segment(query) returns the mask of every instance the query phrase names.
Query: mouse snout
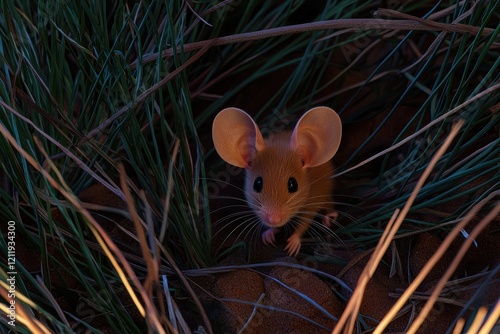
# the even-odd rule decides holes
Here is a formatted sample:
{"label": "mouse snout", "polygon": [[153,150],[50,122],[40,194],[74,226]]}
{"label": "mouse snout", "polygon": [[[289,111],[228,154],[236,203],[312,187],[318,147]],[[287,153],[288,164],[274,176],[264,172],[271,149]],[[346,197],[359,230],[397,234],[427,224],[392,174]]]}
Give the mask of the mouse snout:
{"label": "mouse snout", "polygon": [[285,218],[286,220],[284,213],[278,210],[270,210],[266,212],[263,212],[263,219],[265,224],[271,227],[279,227],[285,224],[286,223]]}

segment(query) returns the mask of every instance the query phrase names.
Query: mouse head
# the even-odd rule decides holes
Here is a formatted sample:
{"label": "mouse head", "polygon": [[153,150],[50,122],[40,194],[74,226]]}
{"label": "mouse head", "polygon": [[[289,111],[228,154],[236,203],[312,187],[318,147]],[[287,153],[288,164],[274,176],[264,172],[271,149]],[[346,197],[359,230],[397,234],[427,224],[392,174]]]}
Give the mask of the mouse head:
{"label": "mouse head", "polygon": [[248,203],[266,225],[273,227],[282,226],[306,204],[311,180],[308,179],[308,169],[328,162],[336,152],[339,146],[341,138],[341,121],[336,112],[327,107],[316,107],[305,113],[299,120],[292,133],[286,132],[275,134],[265,140],[256,124],[248,114],[238,108],[228,108],[221,111],[214,119],[212,133],[215,148],[221,158],[232,165],[246,169],[245,193]]}

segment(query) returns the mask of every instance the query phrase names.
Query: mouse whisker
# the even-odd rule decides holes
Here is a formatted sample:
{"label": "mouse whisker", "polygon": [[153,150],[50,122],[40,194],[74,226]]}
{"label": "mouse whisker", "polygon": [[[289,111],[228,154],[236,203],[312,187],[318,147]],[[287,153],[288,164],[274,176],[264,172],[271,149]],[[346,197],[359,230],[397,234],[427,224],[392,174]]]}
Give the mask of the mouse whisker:
{"label": "mouse whisker", "polygon": [[215,185],[220,188],[224,188],[228,186],[232,188],[242,192],[244,191],[244,189],[236,184],[231,182],[230,180],[226,181],[222,180],[223,179],[209,178],[200,178],[200,180],[204,180],[208,183]]}
{"label": "mouse whisker", "polygon": [[[239,230],[243,229],[235,238],[235,242],[239,239],[244,230],[252,226],[253,225],[257,224],[254,217],[247,215],[246,218],[244,216],[236,226],[231,226],[233,227],[229,233],[228,233],[220,244],[218,249],[217,249],[216,253],[217,255],[220,251],[221,247],[225,245],[230,238]],[[228,226],[226,226],[222,228],[226,228]],[[233,244],[234,246],[234,241]]]}
{"label": "mouse whisker", "polygon": [[311,230],[311,234],[315,234],[325,242],[328,242],[325,237],[325,235],[332,238],[336,243],[340,244],[343,248],[347,249],[347,247],[343,240],[331,229],[327,227],[320,223],[316,223],[318,224],[313,224]]}
{"label": "mouse whisker", "polygon": [[243,240],[249,240],[249,244],[253,243],[251,242],[254,241],[255,241],[255,236],[259,234],[257,232],[261,229],[263,225],[259,222],[257,221],[254,223],[250,224],[246,233],[243,238]]}
{"label": "mouse whisker", "polygon": [[238,218],[243,214],[251,214],[254,212],[250,211],[240,211],[232,213],[225,215],[225,216],[220,218],[216,221],[212,223],[213,228],[214,227],[219,227],[217,226],[223,223],[227,223],[229,220],[229,224],[234,218]]}

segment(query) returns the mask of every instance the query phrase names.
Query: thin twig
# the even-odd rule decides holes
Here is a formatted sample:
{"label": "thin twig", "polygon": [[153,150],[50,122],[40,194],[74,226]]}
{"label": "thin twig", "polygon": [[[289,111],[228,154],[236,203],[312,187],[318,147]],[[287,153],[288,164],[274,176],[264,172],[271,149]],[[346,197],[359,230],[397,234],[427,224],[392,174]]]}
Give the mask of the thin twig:
{"label": "thin twig", "polygon": [[32,120],[27,117],[23,115],[7,104],[3,101],[0,100],[0,106],[2,106],[7,110],[22,120],[43,136],[45,138],[57,147],[67,156],[73,160],[77,165],[79,167],[112,192],[121,199],[124,200],[125,198],[123,192],[119,188],[115,186],[111,183],[105,180],[87,165],[80,159],[69,149],[63,144],[58,141],[45,132],[35,124]]}
{"label": "thin twig", "polygon": [[[490,28],[481,29],[474,26],[462,24],[451,24],[438,22],[407,15],[413,19],[395,20],[372,18],[342,19],[320,21],[266,29],[252,32],[242,33],[186,44],[181,47],[170,48],[163,51],[161,55],[162,58],[167,58],[171,56],[175,53],[193,51],[204,47],[208,42],[213,46],[219,46],[237,43],[260,40],[275,37],[316,31],[325,30],[345,29],[366,30],[405,30],[428,31],[442,31],[452,33],[458,33],[474,35],[480,33],[483,37],[490,34],[495,30]],[[159,54],[152,54],[142,57],[141,62],[146,63],[156,60]],[[137,65],[137,61],[129,65],[133,68]]]}
{"label": "thin twig", "polygon": [[256,313],[257,313],[258,307],[262,301],[265,296],[265,294],[261,294],[261,295],[254,305],[252,313],[250,315],[244,325],[238,332],[238,334],[243,333],[250,324]]}
{"label": "thin twig", "polygon": [[136,100],[129,103],[123,107],[93,130],[88,133],[83,139],[79,141],[78,146],[82,144],[94,136],[101,132],[117,119],[121,116],[126,112],[144,101],[148,97],[166,84],[184,70],[190,65],[197,61],[204,54],[205,54],[212,45],[211,41],[204,42],[202,48],[194,56],[190,58],[184,63],[173,71],[159,82],[139,95]]}
{"label": "thin twig", "polygon": [[488,88],[472,97],[456,107],[430,122],[419,130],[415,132],[411,135],[402,140],[388,148],[376,154],[354,166],[348,169],[343,171],[336,174],[335,177],[345,174],[358,168],[374,160],[379,157],[384,155],[402,146],[414,138],[431,128],[431,127],[449,117],[475,101],[499,89],[500,89],[500,83],[495,85]]}

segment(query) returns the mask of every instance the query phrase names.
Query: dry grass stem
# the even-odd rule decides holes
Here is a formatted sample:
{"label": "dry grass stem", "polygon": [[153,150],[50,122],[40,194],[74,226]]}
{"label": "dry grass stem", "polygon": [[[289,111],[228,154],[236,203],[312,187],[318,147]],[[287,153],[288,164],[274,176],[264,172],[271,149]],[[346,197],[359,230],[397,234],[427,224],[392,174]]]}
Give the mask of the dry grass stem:
{"label": "dry grass stem", "polygon": [[493,309],[491,310],[489,315],[488,315],[486,320],[478,332],[478,334],[490,334],[492,333],[492,329],[496,326],[498,326],[498,321],[500,318],[500,298],[499,298],[496,303]]}
{"label": "dry grass stem", "polygon": [[[21,303],[16,303],[16,317],[19,322],[27,327],[32,333],[41,334],[51,334],[52,332],[37,319],[30,315],[31,312],[27,312],[24,307]],[[8,292],[9,288],[6,282],[0,281],[0,295],[6,300],[8,300]],[[35,306],[35,302],[29,301],[24,295],[16,293],[16,297],[23,301],[23,302],[31,304],[30,306],[33,307]],[[11,314],[6,304],[0,304],[0,310],[6,314]]]}
{"label": "dry grass stem", "polygon": [[500,82],[482,91],[456,107],[422,127],[420,130],[416,131],[411,135],[401,140],[397,143],[386,149],[357,164],[356,165],[341,172],[336,174],[336,177],[345,174],[365,165],[370,162],[402,146],[407,143],[411,140],[419,136],[426,131],[464,108],[469,105],[483,97],[496,91],[500,89]]}
{"label": "dry grass stem", "polygon": [[[63,186],[56,182],[50,174],[41,168],[32,156],[27,153],[16,141],[12,136],[1,123],[0,125],[0,132],[21,155],[39,172],[43,175],[45,179],[69,201],[86,219],[90,223],[89,227],[96,238],[121,279],[124,285],[137,308],[143,317],[150,321],[153,326],[159,329],[159,333],[164,333],[157,316],[155,308],[131,267],[123,254],[109,236],[95,220],[92,216],[80,203],[76,196],[67,192],[68,186],[63,184]],[[147,314],[128,281],[130,278],[142,296],[148,310]],[[39,146],[47,161],[50,162],[49,157],[39,144]],[[57,173],[60,178],[62,177],[53,164],[51,169]],[[127,274],[124,273],[118,262],[123,265]]]}
{"label": "dry grass stem", "polygon": [[[439,280],[435,287],[433,292],[424,306],[419,315],[413,322],[407,333],[416,333],[416,332],[429,314],[439,295],[446,283],[456,269],[465,254],[474,241],[484,228],[486,228],[489,223],[499,215],[500,211],[500,204],[497,204],[480,223],[476,226],[465,240],[446,271]],[[456,230],[454,234],[450,233],[443,243],[444,245],[448,238],[450,240],[449,245],[464,227],[459,224],[452,230]],[[441,246],[436,253],[442,255],[446,249],[441,249]],[[426,274],[430,272],[431,267],[427,272],[425,265],[422,272]],[[500,191],[490,194],[496,196],[500,195]]]}
{"label": "dry grass stem", "polygon": [[[429,163],[427,167],[419,179],[410,196],[401,212],[395,211],[384,232],[383,236],[380,240],[370,260],[364,269],[358,281],[358,284],[341,318],[332,332],[332,334],[339,334],[344,327],[345,323],[349,320],[349,324],[344,333],[353,333],[355,322],[359,309],[365,288],[379,263],[386,251],[407,214],[415,199],[418,193],[431,173],[435,165],[444,154],[462,126],[465,121],[461,120],[454,125],[446,139]],[[380,329],[382,322],[377,328],[374,333],[381,333],[384,327]],[[390,320],[394,318],[397,312],[391,314]]]}
{"label": "dry grass stem", "polygon": [[140,217],[135,208],[135,203],[127,183],[127,176],[123,164],[119,164],[118,167],[120,175],[120,182],[122,190],[125,195],[128,210],[131,216],[131,219],[134,224],[139,242],[147,269],[147,277],[144,283],[144,286],[149,295],[151,299],[152,297],[153,282],[159,284],[158,262],[153,259],[144,230],[145,227],[141,221]]}

